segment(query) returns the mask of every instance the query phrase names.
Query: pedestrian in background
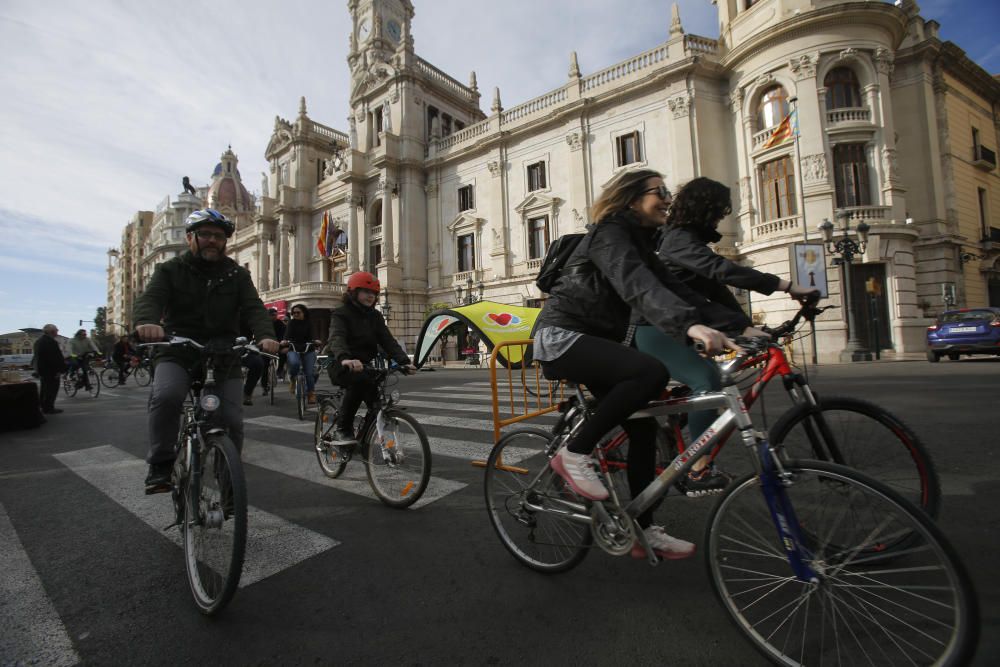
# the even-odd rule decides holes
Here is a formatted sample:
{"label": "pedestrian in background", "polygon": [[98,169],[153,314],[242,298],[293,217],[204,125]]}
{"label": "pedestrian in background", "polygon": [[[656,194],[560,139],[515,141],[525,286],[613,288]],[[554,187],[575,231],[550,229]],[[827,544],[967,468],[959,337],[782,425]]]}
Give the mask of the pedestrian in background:
{"label": "pedestrian in background", "polygon": [[38,338],[34,345],[34,356],[32,364],[40,380],[40,400],[42,412],[46,414],[56,414],[64,411],[55,407],[54,403],[59,390],[59,383],[60,375],[66,370],[66,366],[63,354],[55,337],[59,330],[54,324],[46,324],[43,328],[43,335]]}

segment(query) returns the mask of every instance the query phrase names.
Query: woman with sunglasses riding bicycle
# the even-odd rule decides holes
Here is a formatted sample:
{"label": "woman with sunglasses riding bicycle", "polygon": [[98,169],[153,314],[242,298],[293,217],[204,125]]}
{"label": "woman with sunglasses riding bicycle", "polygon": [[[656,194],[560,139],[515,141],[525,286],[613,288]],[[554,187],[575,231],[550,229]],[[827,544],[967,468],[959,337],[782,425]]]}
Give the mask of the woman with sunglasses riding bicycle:
{"label": "woman with sunglasses riding bicycle", "polygon": [[[602,501],[609,494],[596,475],[590,453],[605,434],[620,423],[629,434],[628,475],[630,490],[636,494],[651,482],[655,473],[655,436],[658,425],[654,419],[624,420],[660,393],[670,378],[667,369],[656,358],[620,343],[625,337],[631,313],[635,311],[685,345],[693,340],[701,342],[710,353],[735,346],[718,328],[731,328],[732,313],[700,297],[671,274],[655,255],[655,232],[666,222],[671,196],[660,174],[652,170],[638,170],[621,173],[604,191],[592,207],[591,219],[595,221],[566,262],[574,271],[563,270],[536,320],[533,332],[533,357],[541,363],[546,377],[581,383],[599,400],[590,419],[552,459],[551,466],[579,496]],[[658,556],[669,559],[686,558],[694,553],[694,544],[669,536],[661,527],[652,525],[652,508],[636,519]],[[643,559],[647,554],[637,543],[632,555]]]}
{"label": "woman with sunglasses riding bicycle", "polygon": [[[289,346],[287,357],[288,373],[290,378],[296,377],[301,367],[306,384],[307,400],[310,405],[315,404],[315,384],[316,374],[315,370],[316,354],[321,342],[314,339],[308,309],[305,305],[300,303],[293,306],[290,311],[291,318],[286,327],[285,338],[281,344]],[[295,392],[294,384],[290,383],[290,391]]]}
{"label": "woman with sunglasses riding bicycle", "polygon": [[332,444],[338,446],[357,444],[356,435],[353,431],[354,418],[362,402],[370,408],[378,397],[378,389],[373,377],[364,372],[365,365],[375,359],[380,350],[411,374],[416,372],[416,368],[388,329],[381,313],[374,308],[380,289],[380,282],[372,273],[361,271],[353,274],[349,277],[342,305],[331,313],[330,333],[326,351],[332,361],[328,370],[331,381],[345,389]]}
{"label": "woman with sunglasses riding bicycle", "polygon": [[[753,327],[727,285],[768,295],[776,291],[788,292],[793,299],[808,296],[817,290],[799,286],[777,276],[739,265],[715,253],[708,245],[722,240],[717,228],[721,220],[731,213],[730,188],[707,177],[698,177],[684,185],[673,200],[657,251],[661,260],[674,276],[702,297],[733,311],[736,330],[726,329],[727,333],[751,336],[767,335]],[[712,360],[697,353],[690,347],[645,321],[639,321],[634,337],[638,349],[654,356],[670,369],[673,378],[687,385],[696,393],[720,390],[721,382],[718,367]],[[718,493],[727,487],[731,478],[710,464],[707,457],[700,460],[679,486],[690,496]],[[713,410],[689,412],[690,443],[703,433],[717,416]]]}

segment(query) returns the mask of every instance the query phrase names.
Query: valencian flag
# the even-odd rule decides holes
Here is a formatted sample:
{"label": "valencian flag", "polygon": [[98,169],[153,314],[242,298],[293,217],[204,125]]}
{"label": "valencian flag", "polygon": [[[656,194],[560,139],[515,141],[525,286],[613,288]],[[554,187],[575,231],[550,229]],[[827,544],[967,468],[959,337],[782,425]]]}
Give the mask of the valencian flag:
{"label": "valencian flag", "polygon": [[765,149],[779,145],[799,134],[798,133],[797,110],[792,110],[775,129],[768,140],[763,147]]}
{"label": "valencian flag", "polygon": [[[507,305],[489,301],[480,301],[472,304],[439,310],[431,313],[424,323],[417,341],[417,352],[414,358],[414,364],[418,367],[423,365],[435,343],[454,325],[471,328],[478,334],[491,352],[497,344],[509,341],[529,339],[534,322],[541,310],[537,308]],[[499,358],[501,364],[509,368],[520,369],[522,361],[521,346],[510,346],[502,349]]]}
{"label": "valencian flag", "polygon": [[324,212],[320,231],[317,242],[317,249],[321,257],[328,257],[330,254],[330,249],[328,241],[329,217],[328,212]]}

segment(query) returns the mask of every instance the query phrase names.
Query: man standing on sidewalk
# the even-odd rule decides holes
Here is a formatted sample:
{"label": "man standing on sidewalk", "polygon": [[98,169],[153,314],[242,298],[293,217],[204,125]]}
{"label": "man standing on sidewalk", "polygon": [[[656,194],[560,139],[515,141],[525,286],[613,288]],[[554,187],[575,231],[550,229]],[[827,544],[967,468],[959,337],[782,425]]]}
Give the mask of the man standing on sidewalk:
{"label": "man standing on sidewalk", "polygon": [[59,390],[60,374],[64,372],[66,368],[64,357],[55,338],[59,328],[52,324],[46,324],[42,329],[43,335],[37,339],[34,345],[34,354],[33,365],[40,381],[40,401],[42,412],[46,414],[54,414],[64,412],[54,407],[55,400]]}

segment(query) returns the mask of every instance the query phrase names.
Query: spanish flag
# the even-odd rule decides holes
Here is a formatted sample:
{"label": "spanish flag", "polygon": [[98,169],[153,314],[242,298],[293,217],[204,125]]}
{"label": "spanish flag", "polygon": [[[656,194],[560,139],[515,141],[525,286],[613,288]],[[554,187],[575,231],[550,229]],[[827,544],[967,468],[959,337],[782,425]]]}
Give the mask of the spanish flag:
{"label": "spanish flag", "polygon": [[798,135],[797,110],[792,110],[781,122],[775,129],[768,140],[762,148],[767,149],[779,145]]}
{"label": "spanish flag", "polygon": [[329,255],[327,244],[327,236],[329,224],[329,217],[328,212],[324,212],[322,223],[317,242],[317,247],[320,257],[328,257]]}

